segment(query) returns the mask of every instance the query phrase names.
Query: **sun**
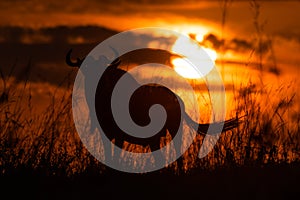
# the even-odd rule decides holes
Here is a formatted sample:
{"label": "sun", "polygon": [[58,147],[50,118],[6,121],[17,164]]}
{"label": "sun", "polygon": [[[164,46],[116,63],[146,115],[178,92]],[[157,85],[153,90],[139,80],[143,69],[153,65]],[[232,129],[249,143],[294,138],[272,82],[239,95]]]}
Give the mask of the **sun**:
{"label": "sun", "polygon": [[[172,58],[171,62],[174,67],[175,71],[180,75],[186,78],[191,79],[196,79],[201,78],[210,72],[214,66],[215,62],[217,58],[217,54],[215,50],[203,47],[199,44],[203,39],[203,35],[196,35],[194,41],[192,39],[186,36],[179,36],[172,47],[173,52],[188,52],[188,54],[184,53],[185,57],[176,58]],[[195,42],[195,40],[199,42]]]}
{"label": "sun", "polygon": [[189,62],[186,58],[173,58],[171,62],[172,62],[173,65],[176,72],[180,75],[186,78],[193,79],[201,78],[198,73],[194,66],[190,63]]}

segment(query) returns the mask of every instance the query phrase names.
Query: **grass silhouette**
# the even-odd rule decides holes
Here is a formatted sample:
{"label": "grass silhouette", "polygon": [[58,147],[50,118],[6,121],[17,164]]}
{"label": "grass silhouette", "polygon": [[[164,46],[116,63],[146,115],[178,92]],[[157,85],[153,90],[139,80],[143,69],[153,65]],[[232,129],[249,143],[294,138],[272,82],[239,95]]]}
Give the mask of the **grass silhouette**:
{"label": "grass silhouette", "polygon": [[[25,169],[42,172],[51,175],[59,174],[69,176],[85,173],[87,169],[91,169],[95,172],[102,173],[106,168],[91,156],[81,142],[74,125],[72,117],[71,88],[67,89],[59,98],[53,95],[48,106],[40,113],[35,112],[31,100],[32,96],[30,86],[27,82],[18,83],[2,77],[2,81],[6,87],[2,92],[0,127],[1,144],[0,169],[1,174],[8,174]],[[286,95],[288,86],[284,86],[274,89],[267,89],[262,86],[249,83],[234,89],[235,109],[231,116],[245,116],[237,128],[227,131],[220,136],[219,140],[211,153],[203,159],[196,158],[204,136],[197,135],[194,142],[182,156],[185,164],[183,169],[176,169],[176,162],[167,168],[184,172],[196,169],[212,170],[220,168],[250,166],[260,166],[295,163],[299,162],[299,115],[293,114],[294,99],[295,94]],[[123,147],[127,149],[140,147],[134,147],[128,144]]]}
{"label": "grass silhouette", "polygon": [[[72,93],[70,86],[60,95],[52,94],[50,104],[41,112],[36,112],[33,105],[30,84],[18,83],[3,78],[7,88],[1,93],[8,97],[0,103],[0,174],[1,183],[6,185],[2,187],[4,193],[11,188],[16,188],[20,193],[8,193],[12,198],[20,195],[40,199],[61,199],[70,198],[77,199],[98,197],[102,195],[108,195],[114,198],[122,198],[125,193],[130,196],[143,195],[151,190],[146,199],[167,198],[194,198],[198,197],[217,198],[227,196],[238,200],[242,195],[244,199],[265,198],[279,199],[298,195],[299,161],[299,131],[300,119],[299,115],[291,116],[294,103],[294,95],[284,96],[287,92],[287,86],[283,86],[274,90],[270,90],[251,83],[234,89],[235,99],[232,104],[236,106],[231,116],[245,116],[237,128],[227,131],[221,135],[212,152],[202,159],[198,159],[198,152],[203,140],[203,135],[197,135],[193,143],[183,155],[183,168],[179,170],[176,162],[165,168],[155,172],[143,174],[129,174],[116,171],[105,166],[94,158],[84,146],[76,132],[72,117],[71,97]],[[144,152],[149,150],[128,144],[124,144],[123,148],[130,152],[133,148],[137,151]],[[163,143],[171,139],[167,137],[161,141]],[[172,156],[172,151],[166,156]],[[23,85],[21,87],[13,84]],[[29,185],[28,180],[32,181]]]}

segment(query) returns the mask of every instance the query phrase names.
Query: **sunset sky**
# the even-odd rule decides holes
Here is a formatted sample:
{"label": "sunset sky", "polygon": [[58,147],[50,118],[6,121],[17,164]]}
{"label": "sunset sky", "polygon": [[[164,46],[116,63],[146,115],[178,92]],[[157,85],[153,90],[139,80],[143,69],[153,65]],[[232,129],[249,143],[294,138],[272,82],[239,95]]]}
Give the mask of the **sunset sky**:
{"label": "sunset sky", "polygon": [[[208,47],[217,54],[217,60],[220,59],[221,53],[220,46],[224,42],[224,51],[223,58],[232,63],[239,63],[243,65],[258,62],[258,53],[257,48],[259,36],[262,40],[263,63],[266,63],[265,71],[272,71],[276,67],[281,77],[286,77],[282,81],[291,80],[299,75],[300,61],[299,53],[300,49],[300,28],[299,24],[300,14],[300,1],[256,1],[259,5],[259,14],[257,20],[260,27],[260,36],[254,25],[255,19],[255,10],[249,1],[221,1],[190,0],[186,1],[180,0],[171,1],[149,0],[118,0],[114,1],[104,0],[85,0],[71,1],[63,0],[59,1],[47,0],[43,1],[35,0],[1,0],[0,5],[0,37],[1,53],[0,57],[3,65],[11,65],[18,59],[18,63],[31,61],[40,70],[35,70],[33,77],[44,77],[35,79],[51,81],[59,76],[62,80],[62,71],[66,73],[66,68],[60,66],[64,61],[64,56],[70,47],[75,47],[79,56],[90,51],[97,43],[118,32],[135,28],[152,27],[162,27],[177,31],[186,35],[191,35]],[[227,71],[236,70],[236,66],[228,66]],[[222,18],[222,12],[224,10],[224,2],[227,2],[225,12]],[[231,73],[227,78],[231,80]],[[239,68],[242,72],[245,68]],[[222,30],[222,19],[224,25]]]}
{"label": "sunset sky", "polygon": [[[184,33],[206,34],[211,33],[221,37],[222,9],[223,1],[210,1],[188,0],[190,1],[177,0],[170,2],[139,0],[118,0],[114,1],[104,0],[99,1],[95,0],[86,1],[88,0],[69,1],[65,0],[57,1],[48,0],[44,1],[32,0],[25,1],[15,0],[2,0],[0,3],[0,26],[16,26],[36,28],[47,27],[55,27],[61,25],[71,26],[88,25],[96,25],[120,31],[149,26],[156,26],[173,29]],[[264,24],[263,33],[280,45],[280,49],[274,49],[277,51],[282,51],[280,57],[284,58],[286,62],[294,62],[298,56],[294,53],[289,53],[299,50],[300,34],[300,28],[298,20],[300,17],[300,5],[299,1],[257,1],[260,5],[260,14],[259,19],[262,24]],[[255,39],[255,28],[253,24],[254,15],[254,11],[251,7],[249,1],[232,1],[227,6],[223,37],[229,40],[234,38],[247,41]],[[37,36],[31,40],[47,40],[47,38],[42,36]],[[0,41],[5,41],[6,35],[1,33]]]}

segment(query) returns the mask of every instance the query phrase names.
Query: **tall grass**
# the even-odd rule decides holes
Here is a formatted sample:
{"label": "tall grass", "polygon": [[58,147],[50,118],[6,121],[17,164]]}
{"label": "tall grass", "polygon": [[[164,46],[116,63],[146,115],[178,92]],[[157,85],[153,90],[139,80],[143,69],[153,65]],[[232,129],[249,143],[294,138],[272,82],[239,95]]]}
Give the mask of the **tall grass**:
{"label": "tall grass", "polygon": [[[198,159],[198,153],[204,136],[197,135],[193,143],[183,155],[184,165],[183,169],[177,169],[176,163],[172,164],[168,169],[186,172],[190,170],[211,170],[220,168],[249,166],[262,167],[268,165],[298,163],[300,159],[300,127],[299,102],[297,102],[293,85],[283,85],[276,88],[267,87],[264,83],[263,78],[264,69],[263,61],[265,38],[263,33],[265,22],[260,22],[260,4],[254,0],[250,4],[253,14],[253,22],[256,33],[257,48],[252,51],[258,54],[260,77],[260,84],[249,82],[242,85],[234,85],[231,117],[245,116],[236,128],[221,135],[212,152],[202,159]],[[32,103],[31,85],[27,82],[16,82],[11,74],[6,78],[1,71],[0,110],[0,174],[12,174],[27,171],[49,175],[62,175],[91,174],[105,172],[106,168],[91,155],[84,146],[76,132],[72,117],[71,90],[71,85],[64,89],[64,93],[58,96],[54,94],[50,98],[49,105],[42,112],[36,112]],[[222,10],[222,41],[224,40],[223,36],[228,8],[231,1],[226,0],[221,4]],[[127,144],[123,147],[130,151],[133,147]],[[275,72],[279,75],[275,60]],[[225,67],[222,61],[222,69]],[[169,139],[167,137],[162,143]]]}
{"label": "tall grass", "polygon": [[[24,83],[22,91],[15,85],[20,83],[5,84],[14,89],[3,90],[1,95],[7,97],[0,105],[0,174],[8,174],[22,172],[27,170],[48,175],[72,175],[90,173],[100,173],[105,171],[105,167],[91,156],[82,143],[76,132],[72,117],[71,94],[71,88],[67,88],[63,94],[59,96],[52,95],[49,105],[41,112],[36,112],[32,103],[31,85]],[[259,88],[261,87],[250,82],[246,85],[237,86],[234,90],[234,110],[231,117],[245,116],[237,128],[222,134],[212,152],[206,157],[201,159],[197,158],[198,152],[204,136],[198,135],[183,157],[185,165],[183,169],[176,169],[176,163],[169,168],[186,172],[192,169],[213,169],[227,167],[275,165],[285,163],[299,162],[300,118],[294,110],[295,94],[286,95],[289,86],[283,86],[275,89]]]}
{"label": "tall grass", "polygon": [[[232,83],[233,87],[233,101],[231,102],[231,117],[241,116],[245,116],[236,129],[227,132],[221,135],[217,144],[209,155],[201,160],[197,159],[189,159],[189,167],[194,166],[198,168],[214,169],[214,168],[238,166],[262,166],[272,164],[274,165],[284,163],[299,162],[299,139],[300,135],[299,128],[300,127],[298,110],[299,106],[293,84],[280,85],[276,88],[268,86],[265,82],[265,73],[267,71],[264,60],[268,52],[272,59],[272,67],[268,70],[278,77],[280,74],[277,64],[272,40],[264,31],[267,21],[261,19],[261,5],[257,0],[252,0],[248,2],[253,15],[254,37],[253,42],[255,47],[251,52],[245,67],[252,65],[251,60],[255,59],[254,56],[259,60],[254,62],[259,72],[259,82],[253,83],[250,79],[239,85]],[[223,47],[226,43],[224,35],[225,24],[229,10],[229,7],[233,2],[225,0],[220,2],[222,14],[221,23],[221,38]],[[223,61],[224,47],[220,52],[220,61],[223,74],[225,66]],[[201,143],[202,138],[200,136],[192,149],[197,152]]]}
{"label": "tall grass", "polygon": [[26,171],[32,171],[43,174],[50,175],[61,174],[68,175],[81,173],[91,165],[95,166],[96,161],[86,150],[80,140],[76,132],[72,119],[71,92],[70,88],[66,90],[64,94],[58,97],[54,94],[50,97],[50,101],[46,108],[38,113],[35,108],[39,105],[32,105],[32,97],[30,84],[24,84],[23,89],[20,91],[20,84],[13,82],[8,84],[6,80],[2,79],[5,85],[9,85],[10,89],[1,91],[3,96],[8,97],[0,103],[0,174],[8,174]]}

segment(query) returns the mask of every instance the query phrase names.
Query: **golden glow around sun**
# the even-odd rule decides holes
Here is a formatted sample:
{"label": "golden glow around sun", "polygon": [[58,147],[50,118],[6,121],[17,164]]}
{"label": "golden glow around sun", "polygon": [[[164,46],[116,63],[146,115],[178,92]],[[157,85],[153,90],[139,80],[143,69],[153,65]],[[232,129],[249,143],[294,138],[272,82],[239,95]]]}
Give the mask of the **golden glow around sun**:
{"label": "golden glow around sun", "polygon": [[195,40],[199,42],[203,42],[204,36],[203,34],[198,34],[195,36]]}
{"label": "golden glow around sun", "polygon": [[174,58],[173,60],[172,58],[172,63],[174,66],[176,72],[180,75],[186,78],[194,79],[199,78],[200,78],[198,73],[194,67],[189,63],[187,59],[183,58]]}
{"label": "golden glow around sun", "polygon": [[[173,45],[172,50],[178,53],[183,52],[188,52],[185,56],[184,58],[179,58],[177,57],[172,59],[171,62],[173,65],[176,72],[180,75],[186,78],[191,79],[196,79],[201,78],[210,72],[214,65],[217,58],[217,52],[212,49],[202,47],[190,38],[184,36],[180,36]],[[196,41],[201,42],[203,39],[203,35],[196,35],[195,38]]]}

